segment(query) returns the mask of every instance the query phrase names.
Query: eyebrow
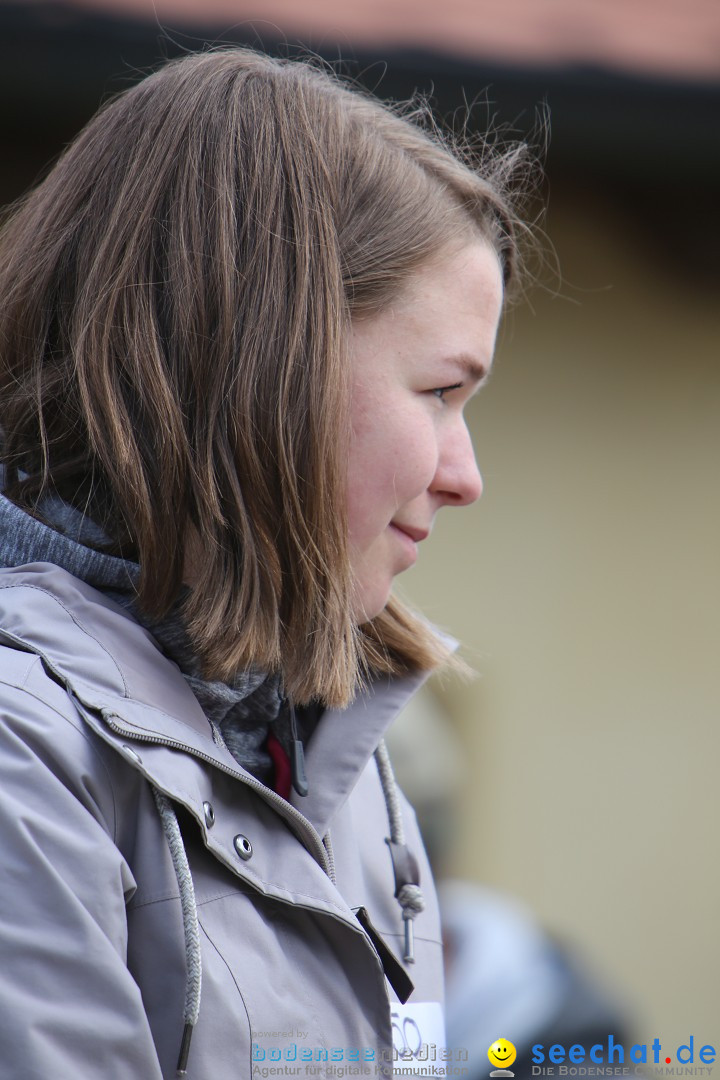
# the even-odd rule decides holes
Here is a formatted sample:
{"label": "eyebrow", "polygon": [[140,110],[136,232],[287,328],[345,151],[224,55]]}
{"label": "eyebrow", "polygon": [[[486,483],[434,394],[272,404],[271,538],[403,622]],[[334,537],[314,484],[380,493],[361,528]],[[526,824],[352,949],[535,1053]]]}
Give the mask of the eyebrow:
{"label": "eyebrow", "polygon": [[489,365],[487,366],[469,354],[463,353],[446,357],[446,362],[453,363],[462,369],[470,379],[478,384],[484,383],[487,379],[489,375]]}

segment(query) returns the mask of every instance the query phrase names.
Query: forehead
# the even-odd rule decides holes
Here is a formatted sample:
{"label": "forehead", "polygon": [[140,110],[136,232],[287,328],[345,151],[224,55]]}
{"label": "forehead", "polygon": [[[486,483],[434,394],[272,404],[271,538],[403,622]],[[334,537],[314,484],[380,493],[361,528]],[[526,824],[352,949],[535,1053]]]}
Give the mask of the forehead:
{"label": "forehead", "polygon": [[457,250],[446,253],[418,268],[406,280],[397,295],[392,299],[385,312],[396,317],[414,319],[421,323],[430,321],[444,311],[463,316],[496,316],[502,303],[503,289],[501,267],[496,253],[488,243],[478,240]]}
{"label": "forehead", "polygon": [[463,357],[463,365],[472,378],[480,377],[489,369],[503,300],[502,274],[498,258],[492,247],[484,241],[475,242],[424,265],[410,276],[399,293],[381,313],[354,321],[353,340],[365,363],[370,353],[387,355],[390,350],[409,358],[434,361],[444,356]]}

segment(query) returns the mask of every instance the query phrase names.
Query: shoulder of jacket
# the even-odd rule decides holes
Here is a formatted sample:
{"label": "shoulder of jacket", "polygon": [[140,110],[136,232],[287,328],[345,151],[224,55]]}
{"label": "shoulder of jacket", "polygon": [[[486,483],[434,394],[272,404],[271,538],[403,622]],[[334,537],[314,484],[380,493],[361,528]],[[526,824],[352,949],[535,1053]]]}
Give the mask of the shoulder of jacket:
{"label": "shoulder of jacket", "polygon": [[90,705],[103,709],[115,703],[132,701],[142,706],[189,718],[189,722],[206,726],[205,718],[177,666],[164,655],[151,635],[125,611],[101,593],[53,564],[37,563],[20,567],[0,570],[0,642],[40,656],[47,671]]}
{"label": "shoulder of jacket", "polygon": [[[172,794],[185,774],[197,770],[202,759],[240,778],[245,773],[224,747],[216,744],[206,716],[176,664],[164,655],[148,632],[127,613],[96,590],[52,564],[38,563],[0,572],[0,646],[6,646],[18,687],[25,678],[24,695],[36,694],[38,708],[43,700],[49,710],[56,709],[67,719],[90,730],[118,756],[146,778]],[[137,741],[146,744],[141,757],[132,749]]]}
{"label": "shoulder of jacket", "polygon": [[[14,801],[18,802],[18,790],[31,799],[35,812],[46,797],[55,798],[54,791],[67,791],[80,801],[114,839],[117,825],[117,790],[134,781],[132,768],[101,738],[84,721],[66,690],[47,673],[39,656],[0,643],[0,786],[7,797],[15,790]],[[17,789],[15,773],[21,764],[25,780]]]}

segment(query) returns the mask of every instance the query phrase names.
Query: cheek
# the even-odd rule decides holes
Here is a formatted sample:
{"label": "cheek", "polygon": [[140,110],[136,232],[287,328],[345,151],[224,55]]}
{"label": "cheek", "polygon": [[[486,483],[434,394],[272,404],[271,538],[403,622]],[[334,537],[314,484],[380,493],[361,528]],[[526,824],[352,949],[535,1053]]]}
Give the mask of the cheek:
{"label": "cheek", "polygon": [[379,524],[387,524],[397,509],[424,492],[432,480],[437,466],[437,446],[432,416],[428,413],[427,404],[419,398],[418,402],[390,408],[356,411],[351,438],[348,478],[348,516],[351,538],[370,531]]}

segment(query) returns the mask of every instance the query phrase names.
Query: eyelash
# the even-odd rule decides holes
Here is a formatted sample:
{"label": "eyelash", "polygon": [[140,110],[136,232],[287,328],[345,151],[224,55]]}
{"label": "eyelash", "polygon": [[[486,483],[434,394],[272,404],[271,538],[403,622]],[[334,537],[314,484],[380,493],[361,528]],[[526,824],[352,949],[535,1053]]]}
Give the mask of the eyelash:
{"label": "eyelash", "polygon": [[438,400],[443,401],[445,394],[454,390],[462,388],[463,384],[462,383],[459,383],[444,387],[435,388],[430,392],[438,398]]}

